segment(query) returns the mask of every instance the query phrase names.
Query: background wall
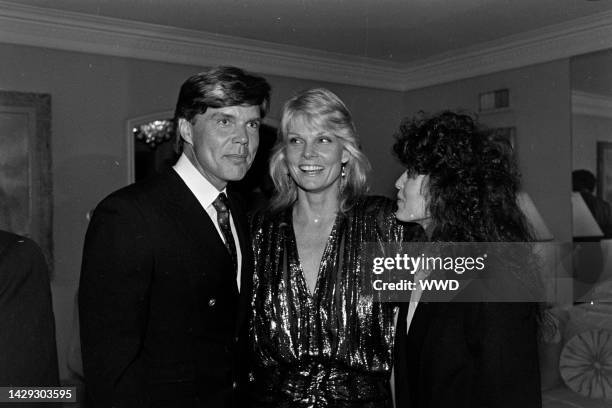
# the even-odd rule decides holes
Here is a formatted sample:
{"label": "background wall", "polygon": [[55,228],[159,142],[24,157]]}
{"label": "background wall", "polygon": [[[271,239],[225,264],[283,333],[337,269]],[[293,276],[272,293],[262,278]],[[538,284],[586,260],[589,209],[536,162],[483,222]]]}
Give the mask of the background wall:
{"label": "background wall", "polygon": [[604,141],[612,142],[612,50],[606,50],[577,56],[571,59],[571,85],[572,91],[577,91],[577,97],[573,101],[573,107],[574,113],[572,117],[573,169],[587,169],[597,176],[597,141]]}
{"label": "background wall", "polygon": [[573,152],[573,165],[572,169],[585,169],[589,170],[595,175],[597,175],[597,142],[602,141],[612,142],[612,119],[610,118],[574,114],[572,118]]}

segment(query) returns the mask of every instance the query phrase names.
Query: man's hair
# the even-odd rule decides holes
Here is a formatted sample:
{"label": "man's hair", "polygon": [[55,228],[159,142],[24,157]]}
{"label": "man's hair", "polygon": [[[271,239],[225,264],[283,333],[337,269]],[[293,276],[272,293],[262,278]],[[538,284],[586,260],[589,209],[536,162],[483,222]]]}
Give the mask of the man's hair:
{"label": "man's hair", "polygon": [[367,158],[360,149],[360,140],[350,113],[346,106],[336,94],[324,88],[316,88],[303,91],[288,100],[283,107],[280,128],[280,137],[273,149],[270,161],[270,174],[275,186],[276,190],[271,202],[272,210],[280,211],[291,206],[297,199],[297,187],[295,182],[288,174],[288,170],[285,161],[285,151],[287,144],[289,128],[296,119],[304,120],[311,127],[326,131],[336,136],[343,147],[350,155],[348,162],[344,165],[345,175],[342,180],[340,195],[340,212],[346,212],[367,190],[367,174],[370,169],[370,164]]}
{"label": "man's hair", "polygon": [[[268,111],[270,100],[270,86],[264,78],[255,75],[249,74],[238,68],[229,66],[221,66],[193,75],[184,82],[180,90],[174,116],[175,124],[178,132],[178,120],[182,118],[192,123],[197,115],[205,113],[208,107],[217,108],[232,106],[259,106],[262,119]],[[182,151],[182,140],[177,133],[177,151]]]}
{"label": "man's hair", "polygon": [[597,180],[593,173],[589,171],[584,169],[572,171],[572,190],[578,192],[587,192],[592,193],[595,189]]}

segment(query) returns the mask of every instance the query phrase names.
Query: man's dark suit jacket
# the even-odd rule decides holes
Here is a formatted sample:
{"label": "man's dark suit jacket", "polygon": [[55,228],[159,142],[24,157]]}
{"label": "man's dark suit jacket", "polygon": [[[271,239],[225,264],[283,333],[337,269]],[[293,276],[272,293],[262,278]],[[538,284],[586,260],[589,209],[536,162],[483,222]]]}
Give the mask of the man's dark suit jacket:
{"label": "man's dark suit jacket", "polygon": [[536,305],[532,303],[470,303],[454,302],[450,303],[420,302],[416,310],[407,335],[406,324],[407,303],[401,306],[398,319],[395,349],[395,387],[397,408],[443,408],[450,407],[473,408],[541,408],[541,397],[536,334]]}
{"label": "man's dark suit jacket", "polygon": [[252,282],[252,255],[246,219],[233,195],[229,193],[229,201],[242,252],[241,289],[238,293],[232,260],[212,221],[193,194],[174,170],[119,190],[103,200],[95,210],[86,236],[79,293],[81,338],[86,391],[94,406],[145,407],[223,407],[240,406],[239,392],[247,374],[243,369],[248,337],[247,324]]}
{"label": "man's dark suit jacket", "polygon": [[59,386],[58,367],[55,333],[55,324],[52,306],[50,283],[46,261],[39,247],[32,240],[4,231],[0,231],[0,386]]}

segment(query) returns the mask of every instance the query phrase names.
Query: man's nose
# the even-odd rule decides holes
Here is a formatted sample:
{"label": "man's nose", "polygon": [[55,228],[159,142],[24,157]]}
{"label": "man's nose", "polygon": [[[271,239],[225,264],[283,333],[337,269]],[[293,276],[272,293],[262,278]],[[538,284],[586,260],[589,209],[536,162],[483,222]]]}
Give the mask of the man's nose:
{"label": "man's nose", "polygon": [[239,128],[234,136],[234,141],[241,144],[248,144],[249,140],[248,134],[247,130],[243,128]]}

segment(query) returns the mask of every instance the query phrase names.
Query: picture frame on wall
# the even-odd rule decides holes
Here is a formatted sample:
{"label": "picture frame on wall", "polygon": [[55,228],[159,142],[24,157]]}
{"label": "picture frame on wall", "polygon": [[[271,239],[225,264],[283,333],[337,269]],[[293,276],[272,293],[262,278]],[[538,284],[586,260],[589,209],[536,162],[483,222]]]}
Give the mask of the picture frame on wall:
{"label": "picture frame on wall", "polygon": [[612,142],[607,142],[599,141],[597,144],[597,193],[598,197],[612,203]]}
{"label": "picture frame on wall", "polygon": [[50,145],[51,139],[51,95],[47,94],[6,91],[0,91],[0,229],[28,237],[40,246],[46,258],[50,271],[53,266],[52,221],[52,182]]}

